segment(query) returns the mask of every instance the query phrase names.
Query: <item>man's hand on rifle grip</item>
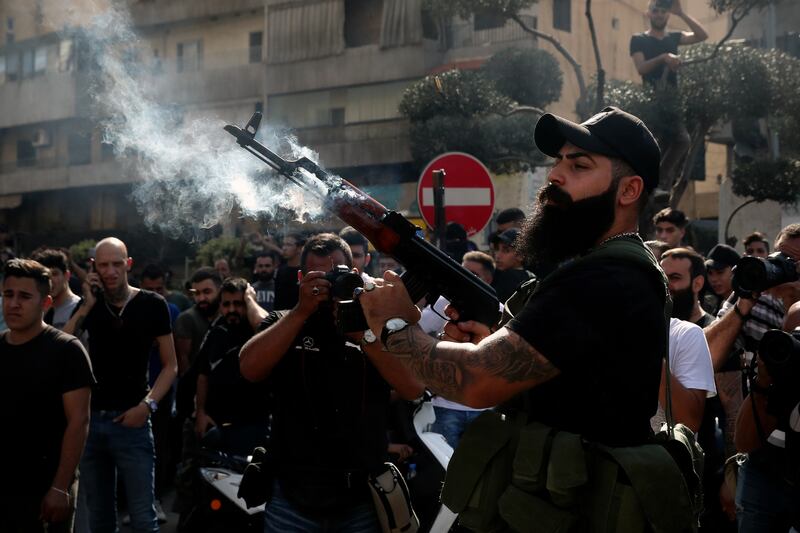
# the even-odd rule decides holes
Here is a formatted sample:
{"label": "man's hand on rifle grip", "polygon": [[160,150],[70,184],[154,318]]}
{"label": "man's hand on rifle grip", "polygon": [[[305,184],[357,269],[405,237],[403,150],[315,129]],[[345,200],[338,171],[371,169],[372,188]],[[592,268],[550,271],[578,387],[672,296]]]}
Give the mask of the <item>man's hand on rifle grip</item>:
{"label": "man's hand on rifle grip", "polygon": [[399,275],[391,271],[386,271],[383,279],[374,279],[375,288],[369,291],[364,291],[360,294],[359,299],[366,318],[371,330],[380,334],[386,322],[392,318],[401,318],[412,324],[416,324],[419,320],[421,315],[420,311],[413,303]]}
{"label": "man's hand on rifle grip", "polygon": [[452,305],[448,305],[445,309],[445,313],[451,321],[446,324],[440,336],[442,340],[457,342],[470,342],[476,344],[493,333],[488,326],[476,321],[468,321],[458,322],[459,316],[458,312]]}

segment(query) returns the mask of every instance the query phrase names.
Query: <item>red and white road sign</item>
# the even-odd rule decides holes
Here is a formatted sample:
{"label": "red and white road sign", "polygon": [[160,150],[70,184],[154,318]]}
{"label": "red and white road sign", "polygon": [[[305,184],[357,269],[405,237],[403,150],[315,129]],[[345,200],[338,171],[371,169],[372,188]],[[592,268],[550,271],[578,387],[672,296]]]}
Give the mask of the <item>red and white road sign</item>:
{"label": "red and white road sign", "polygon": [[481,231],[491,218],[493,213],[495,198],[493,181],[487,168],[477,159],[469,154],[458,152],[448,152],[437,157],[428,164],[423,171],[418,182],[417,199],[421,215],[429,226],[434,227],[433,170],[444,169],[446,173],[444,188],[445,217],[447,222],[457,222],[465,227],[469,236]]}

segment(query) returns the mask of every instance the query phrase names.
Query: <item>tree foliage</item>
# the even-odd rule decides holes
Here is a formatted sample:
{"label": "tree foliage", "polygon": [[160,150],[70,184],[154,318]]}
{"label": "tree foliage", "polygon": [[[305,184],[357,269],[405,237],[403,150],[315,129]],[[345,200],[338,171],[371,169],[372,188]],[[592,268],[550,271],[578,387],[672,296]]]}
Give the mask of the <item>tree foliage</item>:
{"label": "tree foliage", "polygon": [[[678,123],[685,123],[694,140],[702,143],[709,131],[715,124],[733,121],[736,140],[758,149],[767,148],[758,128],[759,120],[766,120],[770,129],[781,132],[781,149],[784,155],[800,155],[800,97],[796,88],[800,85],[800,60],[777,51],[738,45],[727,44],[720,47],[718,54],[712,61],[691,64],[681,70],[678,90],[655,91],[651,88],[630,82],[613,81],[609,83],[606,98],[609,105],[616,105],[642,118],[656,136],[662,139],[670,139]],[[704,44],[685,48],[681,56],[686,60],[708,56],[715,46]],[[778,172],[773,167],[757,167],[759,175]],[[677,197],[673,196],[671,204],[676,205],[680,198],[680,189]],[[676,183],[687,180],[685,174],[677,177]],[[746,179],[746,174],[740,174],[738,179]],[[759,157],[766,157],[767,153],[760,153]]]}
{"label": "tree foliage", "polygon": [[758,202],[772,200],[782,204],[794,204],[800,196],[800,160],[792,159],[782,159],[775,161],[762,159],[739,165],[735,168],[731,176],[733,193],[741,197],[749,197]]}
{"label": "tree foliage", "polygon": [[199,266],[212,266],[216,260],[224,258],[229,260],[235,256],[240,243],[238,238],[232,237],[226,237],[222,236],[211,239],[207,241],[197,249],[195,261]]}
{"label": "tree foliage", "polygon": [[563,76],[557,61],[553,55],[541,49],[523,49],[512,47],[503,50],[497,53],[488,60],[484,67],[484,71],[487,77],[493,81],[498,91],[522,105],[543,108],[559,99],[563,85]]}
{"label": "tree foliage", "polygon": [[[496,171],[508,171],[542,162],[544,157],[535,147],[532,137],[533,128],[541,113],[537,110],[560,98],[562,75],[558,64],[549,53],[534,49],[507,49],[492,57],[482,69],[473,71],[452,70],[441,74],[424,78],[407,89],[400,104],[400,112],[411,120],[411,151],[416,163],[422,166],[439,154],[449,151],[460,151],[472,154]],[[519,112],[519,105],[529,107],[523,112]]]}

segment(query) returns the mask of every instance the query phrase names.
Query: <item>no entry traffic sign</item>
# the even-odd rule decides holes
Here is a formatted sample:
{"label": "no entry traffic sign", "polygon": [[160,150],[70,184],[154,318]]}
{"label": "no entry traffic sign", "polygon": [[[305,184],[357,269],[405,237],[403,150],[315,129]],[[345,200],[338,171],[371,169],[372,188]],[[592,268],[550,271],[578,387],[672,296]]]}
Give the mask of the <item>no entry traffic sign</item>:
{"label": "no entry traffic sign", "polygon": [[464,226],[469,236],[481,231],[492,217],[495,199],[492,178],[487,168],[477,159],[469,154],[458,152],[448,152],[437,157],[428,164],[423,171],[418,182],[417,199],[421,214],[427,224],[432,227],[434,226],[433,170],[444,169],[446,173],[444,188],[445,217],[447,222],[456,222]]}

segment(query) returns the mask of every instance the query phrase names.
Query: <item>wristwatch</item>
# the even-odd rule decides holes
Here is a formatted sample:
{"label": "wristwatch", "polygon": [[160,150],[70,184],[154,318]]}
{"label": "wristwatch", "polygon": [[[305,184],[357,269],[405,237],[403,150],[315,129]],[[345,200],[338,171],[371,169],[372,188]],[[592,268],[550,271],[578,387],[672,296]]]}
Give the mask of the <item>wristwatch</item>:
{"label": "wristwatch", "polygon": [[365,344],[369,344],[374,343],[377,339],[376,335],[373,333],[371,329],[368,329],[364,331],[362,339]]}
{"label": "wristwatch", "polygon": [[407,321],[401,318],[392,318],[387,320],[381,333],[381,340],[382,344],[386,345],[389,335],[396,333],[406,328],[409,324]]}
{"label": "wristwatch", "polygon": [[148,408],[149,409],[151,414],[156,412],[158,408],[158,402],[150,397],[145,397],[142,401]]}

